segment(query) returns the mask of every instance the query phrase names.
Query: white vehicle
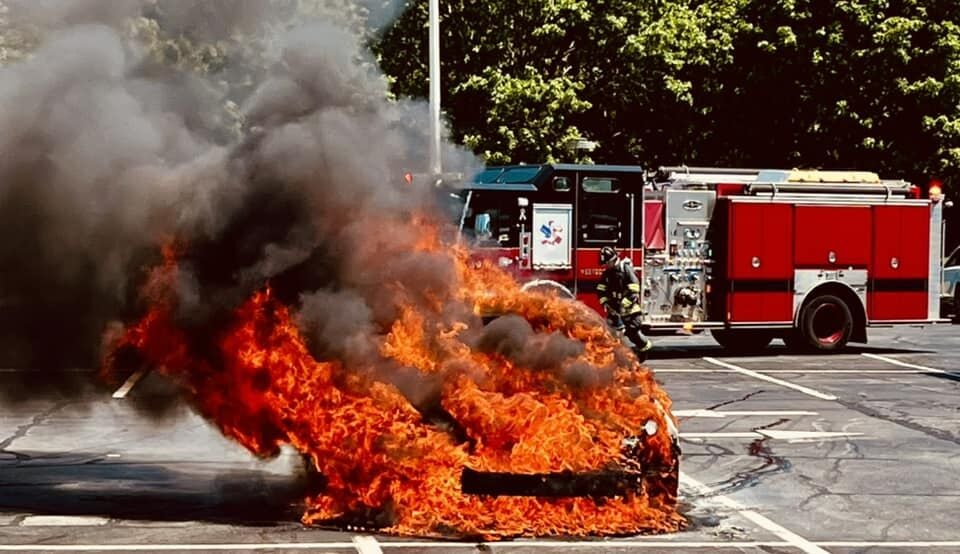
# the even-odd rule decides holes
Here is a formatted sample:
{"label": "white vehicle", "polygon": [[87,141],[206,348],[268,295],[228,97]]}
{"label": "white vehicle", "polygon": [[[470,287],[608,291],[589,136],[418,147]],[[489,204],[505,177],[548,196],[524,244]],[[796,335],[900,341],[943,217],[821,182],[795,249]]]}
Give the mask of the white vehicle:
{"label": "white vehicle", "polygon": [[954,322],[960,322],[960,285],[960,252],[960,247],[956,247],[944,263],[943,274],[943,316],[952,315]]}

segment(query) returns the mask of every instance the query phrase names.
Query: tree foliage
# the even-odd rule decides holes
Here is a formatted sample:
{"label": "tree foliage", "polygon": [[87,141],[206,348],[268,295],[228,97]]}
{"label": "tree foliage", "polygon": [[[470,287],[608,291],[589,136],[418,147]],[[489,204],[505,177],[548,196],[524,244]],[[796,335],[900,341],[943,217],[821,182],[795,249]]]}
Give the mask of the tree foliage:
{"label": "tree foliage", "polygon": [[[443,109],[454,137],[492,163],[589,160],[618,163],[854,168],[921,181],[936,176],[946,181],[949,192],[960,187],[960,5],[954,0],[479,0],[440,0]],[[196,78],[223,107],[208,123],[227,140],[244,132],[241,106],[276,58],[278,30],[305,22],[318,13],[335,13],[360,29],[374,12],[393,14],[403,0],[212,0],[169,3],[158,0],[141,0],[142,14],[123,23],[125,32],[144,46],[155,65]],[[369,38],[397,96],[427,97],[427,0],[407,0],[402,14],[389,28]],[[28,57],[45,30],[15,20],[6,0],[0,0],[0,65]],[[572,148],[581,136],[600,144],[591,154]]]}
{"label": "tree foliage", "polygon": [[[493,163],[578,159],[569,146],[572,137],[584,136],[601,144],[590,156],[596,161],[619,163],[855,168],[921,181],[936,175],[960,186],[960,5],[953,0],[650,0],[643,1],[605,0],[441,0],[442,83],[444,112],[457,137]],[[427,0],[415,0],[375,47],[398,95],[427,96]]]}

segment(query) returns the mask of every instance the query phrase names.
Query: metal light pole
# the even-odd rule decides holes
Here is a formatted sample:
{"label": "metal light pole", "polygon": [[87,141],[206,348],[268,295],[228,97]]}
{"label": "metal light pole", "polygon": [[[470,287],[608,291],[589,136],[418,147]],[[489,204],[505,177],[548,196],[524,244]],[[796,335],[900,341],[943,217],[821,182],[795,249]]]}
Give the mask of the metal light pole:
{"label": "metal light pole", "polygon": [[442,170],[441,161],[440,114],[440,65],[439,42],[439,13],[438,0],[429,0],[429,82],[430,86],[429,97],[431,117],[431,138],[430,169],[433,174],[439,176]]}

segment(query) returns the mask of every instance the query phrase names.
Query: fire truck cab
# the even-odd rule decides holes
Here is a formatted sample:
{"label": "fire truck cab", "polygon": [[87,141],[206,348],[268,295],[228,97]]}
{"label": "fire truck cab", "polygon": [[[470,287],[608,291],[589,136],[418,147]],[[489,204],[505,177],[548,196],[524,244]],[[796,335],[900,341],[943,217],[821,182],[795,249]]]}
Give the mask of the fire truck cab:
{"label": "fire truck cab", "polygon": [[458,224],[477,254],[510,272],[529,289],[546,289],[581,301],[601,312],[595,289],[602,271],[597,257],[602,246],[615,246],[623,257],[631,258],[640,278],[646,333],[709,330],[721,345],[736,350],[759,350],[778,337],[794,348],[834,352],[850,342],[866,342],[868,326],[925,325],[948,321],[940,318],[942,208],[939,198],[921,198],[920,189],[904,181],[884,181],[871,172],[852,172],[665,167],[651,172],[636,166],[546,164],[487,168],[461,188],[464,205]]}

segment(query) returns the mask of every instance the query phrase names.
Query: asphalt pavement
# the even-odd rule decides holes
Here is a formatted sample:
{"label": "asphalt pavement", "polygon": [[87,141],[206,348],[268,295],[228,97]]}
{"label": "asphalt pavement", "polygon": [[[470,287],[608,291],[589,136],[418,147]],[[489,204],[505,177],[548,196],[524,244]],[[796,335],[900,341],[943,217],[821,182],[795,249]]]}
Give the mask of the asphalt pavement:
{"label": "asphalt pavement", "polygon": [[[159,551],[218,552],[502,552],[507,553],[564,552],[960,552],[960,362],[960,326],[870,330],[871,345],[830,356],[798,355],[776,344],[759,356],[729,357],[708,336],[660,337],[648,363],[673,399],[682,437],[681,504],[691,528],[675,535],[596,540],[523,540],[484,544],[399,538],[308,528],[298,523],[303,488],[299,457],[291,450],[268,462],[258,461],[173,399],[165,385],[152,375],[137,375],[116,390],[89,390],[73,397],[0,403],[0,551],[32,552]],[[23,382],[25,369],[0,368],[0,386]]]}

